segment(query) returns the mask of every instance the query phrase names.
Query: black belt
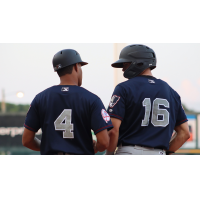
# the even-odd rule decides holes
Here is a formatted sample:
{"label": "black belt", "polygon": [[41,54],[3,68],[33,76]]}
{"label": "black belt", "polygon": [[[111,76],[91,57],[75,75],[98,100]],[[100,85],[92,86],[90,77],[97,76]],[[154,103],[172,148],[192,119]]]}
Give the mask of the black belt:
{"label": "black belt", "polygon": [[54,155],[74,155],[76,154],[71,154],[63,152],[56,152],[58,153],[54,153]]}

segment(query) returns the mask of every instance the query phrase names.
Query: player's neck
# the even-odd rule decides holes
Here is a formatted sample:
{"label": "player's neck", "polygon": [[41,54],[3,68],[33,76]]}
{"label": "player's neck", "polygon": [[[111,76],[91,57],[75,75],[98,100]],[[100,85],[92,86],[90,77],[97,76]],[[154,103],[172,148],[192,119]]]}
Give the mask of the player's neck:
{"label": "player's neck", "polygon": [[150,68],[148,68],[139,75],[152,76],[153,76]]}
{"label": "player's neck", "polygon": [[75,76],[74,78],[74,76],[70,74],[71,75],[65,75],[60,77],[60,84],[58,85],[74,85],[78,86],[78,80],[77,80]]}

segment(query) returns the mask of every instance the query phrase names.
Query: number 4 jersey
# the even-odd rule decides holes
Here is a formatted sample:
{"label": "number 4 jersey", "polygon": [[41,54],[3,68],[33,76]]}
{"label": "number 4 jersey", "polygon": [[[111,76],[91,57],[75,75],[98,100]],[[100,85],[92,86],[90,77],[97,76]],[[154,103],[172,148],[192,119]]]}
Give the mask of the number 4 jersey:
{"label": "number 4 jersey", "polygon": [[99,97],[81,87],[69,85],[64,86],[62,85],[58,85],[47,89],[37,95],[32,102],[29,110],[26,117],[24,126],[28,129],[37,132],[41,127],[42,131],[41,147],[40,148],[41,154],[55,154],[58,152],[63,152],[71,154],[79,154],[77,155],[86,154],[94,154],[92,137],[91,132],[91,128],[95,134],[105,129],[110,129],[113,127],[111,122],[110,117],[107,113],[103,104]]}
{"label": "number 4 jersey", "polygon": [[163,149],[168,150],[169,146],[169,142],[173,132],[175,126],[179,125],[187,121],[186,116],[181,104],[180,96],[165,82],[161,80],[151,76],[138,76],[122,83],[118,84],[115,89],[110,101],[109,106],[107,110],[110,116],[122,120],[122,122],[119,131],[119,139],[118,144],[127,145],[138,145],[143,146]]}

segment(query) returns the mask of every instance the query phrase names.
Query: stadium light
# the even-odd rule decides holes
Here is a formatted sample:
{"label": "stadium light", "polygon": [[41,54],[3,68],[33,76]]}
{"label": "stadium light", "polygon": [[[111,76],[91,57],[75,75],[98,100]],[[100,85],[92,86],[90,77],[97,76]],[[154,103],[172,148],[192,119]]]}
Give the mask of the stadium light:
{"label": "stadium light", "polygon": [[24,93],[22,92],[17,92],[16,95],[19,99],[20,98],[24,97]]}

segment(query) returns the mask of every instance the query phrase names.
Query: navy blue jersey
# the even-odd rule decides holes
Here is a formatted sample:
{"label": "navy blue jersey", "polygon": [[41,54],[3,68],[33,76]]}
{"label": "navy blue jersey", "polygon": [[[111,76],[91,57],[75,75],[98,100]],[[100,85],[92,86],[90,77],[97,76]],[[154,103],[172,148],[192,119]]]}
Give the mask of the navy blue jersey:
{"label": "navy blue jersey", "polygon": [[172,89],[167,83],[161,80],[151,76],[139,76],[124,82],[117,85],[114,91],[107,111],[111,117],[117,118],[122,121],[119,131],[119,139],[118,144],[127,145],[137,145],[156,148],[159,148],[167,150],[169,149],[169,142],[173,132],[175,126],[179,125],[187,121],[187,118],[183,109],[181,103],[180,97],[177,92]]}
{"label": "navy blue jersey", "polygon": [[110,117],[107,113],[103,104],[99,97],[90,92],[83,88],[76,86],[69,85],[64,86],[62,85],[58,85],[47,89],[37,95],[32,102],[29,110],[26,117],[24,126],[28,129],[37,132],[41,127],[42,131],[41,146],[40,148],[41,154],[54,154],[58,152],[63,152],[71,154],[79,154],[77,155],[85,154],[89,155],[94,154],[93,144],[91,132],[91,128],[95,134],[105,129],[110,129],[113,127],[111,122]]}

